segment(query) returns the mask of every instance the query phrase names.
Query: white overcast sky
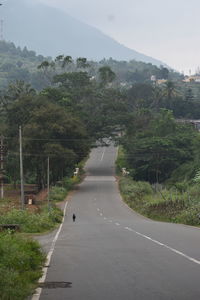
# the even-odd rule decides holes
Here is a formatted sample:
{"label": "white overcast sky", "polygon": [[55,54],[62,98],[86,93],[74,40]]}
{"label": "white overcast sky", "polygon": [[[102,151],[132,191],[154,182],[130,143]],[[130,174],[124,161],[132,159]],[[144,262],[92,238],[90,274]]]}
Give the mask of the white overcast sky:
{"label": "white overcast sky", "polygon": [[200,64],[200,0],[122,0],[31,0],[42,2],[48,5],[54,6],[63,10],[72,16],[89,24],[96,27],[116,40],[128,47],[155,58],[163,61],[173,68],[179,71],[183,71],[188,74],[190,69],[194,72]]}

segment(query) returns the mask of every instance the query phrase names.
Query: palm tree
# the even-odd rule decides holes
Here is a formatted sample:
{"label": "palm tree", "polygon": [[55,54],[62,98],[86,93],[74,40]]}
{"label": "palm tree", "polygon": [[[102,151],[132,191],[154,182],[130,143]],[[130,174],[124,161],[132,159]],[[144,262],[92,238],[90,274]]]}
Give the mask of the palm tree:
{"label": "palm tree", "polygon": [[67,66],[73,62],[72,57],[70,56],[66,56],[63,58],[62,67],[63,69]]}
{"label": "palm tree", "polygon": [[174,97],[176,97],[178,93],[177,93],[175,84],[174,82],[169,80],[170,81],[166,81],[163,95],[166,96],[168,100],[170,100]]}

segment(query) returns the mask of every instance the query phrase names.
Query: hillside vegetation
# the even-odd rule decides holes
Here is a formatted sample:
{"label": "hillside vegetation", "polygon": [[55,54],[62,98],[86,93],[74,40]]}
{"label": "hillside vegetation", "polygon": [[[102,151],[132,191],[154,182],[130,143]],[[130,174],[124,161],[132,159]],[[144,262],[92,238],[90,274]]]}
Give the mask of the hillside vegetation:
{"label": "hillside vegetation", "polygon": [[[63,200],[67,192],[77,179],[74,175],[75,168],[81,168],[83,161],[87,158],[91,148],[99,144],[105,145],[105,138],[112,139],[116,144],[121,146],[117,164],[119,173],[123,167],[128,169],[129,177],[120,179],[120,189],[127,202],[132,208],[149,217],[157,219],[195,225],[199,225],[200,201],[199,185],[200,155],[200,133],[190,122],[178,122],[176,118],[200,118],[200,99],[179,88],[177,81],[181,76],[163,67],[158,68],[149,64],[130,62],[117,62],[111,59],[98,62],[89,62],[85,57],[80,57],[75,60],[70,56],[59,55],[54,59],[42,59],[26,49],[18,49],[12,44],[1,42],[2,59],[0,65],[0,78],[6,80],[5,87],[1,94],[0,119],[0,134],[7,150],[3,151],[5,169],[2,174],[6,183],[15,188],[20,181],[19,160],[19,127],[22,127],[24,178],[26,184],[35,184],[39,191],[47,187],[47,162],[50,161],[51,205],[53,200]],[[40,273],[43,256],[35,244],[31,244],[36,252],[32,254],[37,263],[33,266],[27,259],[31,250],[27,247],[24,252],[16,251],[15,261],[22,259],[26,262],[27,269],[22,271],[19,265],[10,266],[11,253],[4,251],[8,245],[16,245],[15,249],[22,249],[24,244],[17,234],[12,237],[9,231],[6,235],[0,234],[1,244],[0,251],[5,259],[5,266],[0,260],[0,268],[14,280],[0,286],[0,291],[8,299],[24,299],[31,290]],[[3,199],[0,206],[1,215],[0,224],[18,223],[23,232],[41,232],[54,228],[61,220],[62,214],[55,206],[41,207],[37,205],[33,211],[22,210],[17,206],[10,205],[4,206],[8,199]],[[150,80],[150,75],[166,78],[162,85]],[[13,281],[19,289],[15,292],[17,296],[13,296]],[[24,79],[19,76],[26,70],[29,76]],[[25,289],[20,288],[23,280]],[[36,85],[31,85],[33,78]]]}
{"label": "hillside vegetation", "polygon": [[[20,47],[16,47],[14,43],[4,41],[0,41],[0,89],[5,89],[10,83],[21,80],[31,85],[35,90],[41,90],[46,87],[53,84],[52,79],[56,74],[71,71],[77,71],[77,67],[76,60],[71,59],[70,68],[67,62],[63,65],[58,63],[55,70],[54,60],[50,57],[45,58],[43,55],[37,55],[35,51],[29,50],[25,46],[22,50]],[[154,75],[158,78],[171,79],[180,78],[179,74],[173,71],[169,71],[164,67],[158,67],[148,63],[138,62],[132,59],[130,62],[124,61],[118,61],[111,58],[107,60],[105,59],[98,62],[93,61],[89,61],[89,65],[85,66],[91,77],[94,76],[98,76],[98,68],[105,66],[109,66],[117,74],[117,84],[122,83],[129,86],[135,82],[143,82],[145,81],[150,82],[151,76]],[[44,68],[37,68],[45,61],[51,63],[52,68],[45,68],[49,70],[44,73]]]}
{"label": "hillside vegetation", "polygon": [[[198,157],[198,133],[190,125],[177,123],[174,118],[200,117],[200,103],[197,98],[188,97],[180,91],[175,81],[169,80],[171,78],[181,76],[163,67],[159,68],[149,64],[134,62],[118,62],[111,59],[98,62],[90,62],[85,58],[79,58],[75,60],[70,56],[60,55],[54,59],[46,59],[41,61],[42,57],[37,55],[32,51],[18,49],[12,44],[0,42],[0,47],[13,68],[7,70],[7,78],[11,78],[15,73],[17,81],[10,83],[2,93],[0,114],[1,130],[9,150],[6,165],[6,171],[7,181],[16,183],[19,179],[18,152],[18,128],[22,125],[23,133],[24,163],[25,176],[27,183],[37,183],[40,188],[44,187],[46,180],[46,165],[47,157],[50,157],[52,171],[50,175],[53,184],[65,177],[72,174],[76,165],[88,155],[91,146],[98,140],[102,140],[106,137],[115,137],[119,130],[123,130],[123,137],[117,141],[124,146],[128,165],[136,179],[154,182],[163,182],[170,179],[173,175],[182,165],[195,164]],[[21,68],[26,66],[39,82],[39,78],[43,78],[44,88],[38,91],[29,82],[21,80],[19,72],[13,73],[14,68]],[[162,85],[157,85],[149,79],[150,74],[167,78]],[[6,69],[6,61],[0,65],[0,76],[2,68]],[[122,82],[132,73],[131,81]],[[16,65],[20,58],[23,65]],[[139,74],[139,79],[134,74]]]}
{"label": "hillside vegetation", "polygon": [[1,299],[10,300],[19,300],[26,299],[34,290],[37,285],[37,281],[38,281],[42,274],[42,267],[45,261],[45,256],[42,252],[38,243],[28,238],[23,237],[15,234],[9,233],[1,233],[0,236],[0,295]]}
{"label": "hillside vegetation", "polygon": [[24,81],[31,84],[34,88],[39,89],[43,87],[45,83],[40,73],[37,69],[37,65],[38,65],[45,59],[42,55],[38,55],[33,51],[29,51],[25,46],[22,50],[20,47],[16,47],[13,43],[6,42],[4,41],[0,41],[0,89],[5,89],[8,85],[8,84],[17,80],[20,81]]}

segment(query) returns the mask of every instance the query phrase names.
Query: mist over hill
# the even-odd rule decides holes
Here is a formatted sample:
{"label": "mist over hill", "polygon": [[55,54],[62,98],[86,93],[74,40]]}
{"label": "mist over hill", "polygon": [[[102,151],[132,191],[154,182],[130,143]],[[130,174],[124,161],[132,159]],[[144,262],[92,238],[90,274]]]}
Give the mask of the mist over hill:
{"label": "mist over hill", "polygon": [[71,55],[74,57],[86,57],[93,60],[100,60],[104,58],[111,58],[118,60],[136,60],[159,65],[164,64],[160,61],[142,54],[134,50],[127,48],[108,36],[104,34],[99,30],[75,19],[60,10],[29,0],[9,0],[3,4],[0,9],[0,13],[4,20],[4,40],[14,42],[18,46],[22,47],[26,46],[30,49],[37,51],[38,54],[55,57],[60,54]]}

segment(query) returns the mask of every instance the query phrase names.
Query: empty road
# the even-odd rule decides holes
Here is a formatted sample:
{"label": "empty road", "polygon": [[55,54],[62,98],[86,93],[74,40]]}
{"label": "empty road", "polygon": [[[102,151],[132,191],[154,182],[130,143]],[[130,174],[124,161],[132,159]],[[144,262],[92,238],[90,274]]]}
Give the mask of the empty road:
{"label": "empty road", "polygon": [[[91,154],[86,166],[87,175],[84,181],[78,188],[69,201],[64,222],[54,248],[46,278],[46,282],[56,282],[57,287],[52,285],[50,289],[43,288],[39,299],[44,300],[146,300],[155,300],[159,299],[168,300],[200,300],[200,229],[187,226],[152,221],[132,212],[121,199],[114,173],[114,162],[116,158],[117,149],[111,146],[94,149]],[[71,283],[66,287],[58,287],[63,282]],[[74,212],[77,216],[76,221],[71,220]]]}

